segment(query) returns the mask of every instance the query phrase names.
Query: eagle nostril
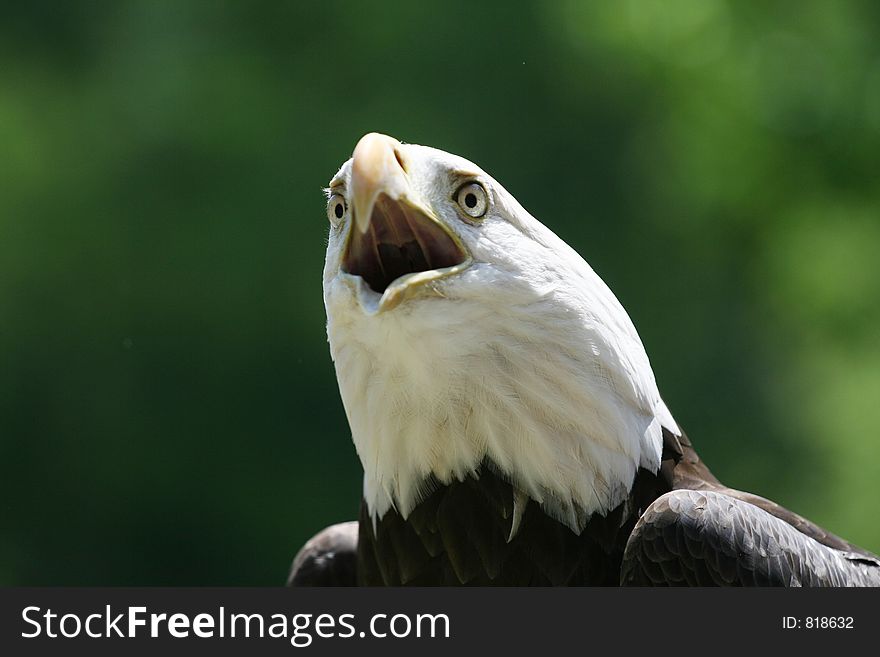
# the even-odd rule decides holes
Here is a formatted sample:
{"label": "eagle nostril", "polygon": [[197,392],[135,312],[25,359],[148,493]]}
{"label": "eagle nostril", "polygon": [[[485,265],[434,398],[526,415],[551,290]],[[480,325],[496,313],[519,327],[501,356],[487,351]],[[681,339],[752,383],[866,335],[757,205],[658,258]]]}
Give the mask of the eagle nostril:
{"label": "eagle nostril", "polygon": [[408,173],[407,167],[405,161],[403,157],[397,148],[394,148],[393,150],[396,161],[404,172],[404,173]]}

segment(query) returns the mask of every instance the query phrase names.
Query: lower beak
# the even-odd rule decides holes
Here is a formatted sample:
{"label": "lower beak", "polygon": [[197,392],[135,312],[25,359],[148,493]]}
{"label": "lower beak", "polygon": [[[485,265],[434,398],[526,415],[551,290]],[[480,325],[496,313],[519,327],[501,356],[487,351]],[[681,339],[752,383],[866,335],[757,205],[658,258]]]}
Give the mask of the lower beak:
{"label": "lower beak", "polygon": [[371,133],[361,139],[354,150],[350,188],[353,215],[342,263],[345,272],[362,278],[374,292],[387,296],[399,299],[402,288],[440,278],[460,270],[468,263],[469,257],[460,240],[429,208],[419,202],[410,185],[400,142],[384,135]]}

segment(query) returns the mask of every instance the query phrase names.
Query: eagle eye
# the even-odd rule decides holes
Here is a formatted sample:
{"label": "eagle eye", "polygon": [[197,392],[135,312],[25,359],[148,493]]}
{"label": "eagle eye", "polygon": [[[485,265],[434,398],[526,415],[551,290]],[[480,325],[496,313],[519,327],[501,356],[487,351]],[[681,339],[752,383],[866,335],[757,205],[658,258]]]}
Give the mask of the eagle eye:
{"label": "eagle eye", "polygon": [[481,184],[474,182],[470,182],[465,184],[458,189],[455,196],[455,200],[465,214],[474,219],[480,218],[484,216],[488,208],[488,195],[485,189]]}
{"label": "eagle eye", "polygon": [[338,226],[345,215],[347,210],[347,207],[345,199],[341,194],[335,193],[329,197],[327,207],[327,216],[332,225]]}

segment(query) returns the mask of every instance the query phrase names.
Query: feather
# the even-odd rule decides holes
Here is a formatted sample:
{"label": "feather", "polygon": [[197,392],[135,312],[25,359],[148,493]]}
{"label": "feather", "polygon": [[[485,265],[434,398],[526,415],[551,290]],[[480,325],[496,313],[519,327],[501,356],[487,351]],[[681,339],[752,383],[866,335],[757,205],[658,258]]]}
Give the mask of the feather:
{"label": "feather", "polygon": [[513,494],[513,511],[511,525],[509,534],[507,538],[507,543],[511,542],[516,535],[519,529],[524,511],[528,503],[529,499],[525,493],[514,487]]}

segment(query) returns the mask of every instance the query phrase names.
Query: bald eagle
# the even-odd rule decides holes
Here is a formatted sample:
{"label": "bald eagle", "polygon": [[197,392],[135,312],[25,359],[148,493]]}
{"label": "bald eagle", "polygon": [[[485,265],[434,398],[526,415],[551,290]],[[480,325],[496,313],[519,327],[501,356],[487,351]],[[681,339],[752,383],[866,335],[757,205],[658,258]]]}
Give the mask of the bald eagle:
{"label": "bald eagle", "polygon": [[364,136],[327,188],[330,229],[323,280],[329,344],[353,441],[364,470],[360,520],[332,526],[312,538],[295,558],[288,582],[293,585],[724,585],[831,586],[880,585],[880,559],[766,499],[726,487],[706,468],[662,399],[641,340],[623,306],[588,264],[482,169],[459,156],[374,133]]}

